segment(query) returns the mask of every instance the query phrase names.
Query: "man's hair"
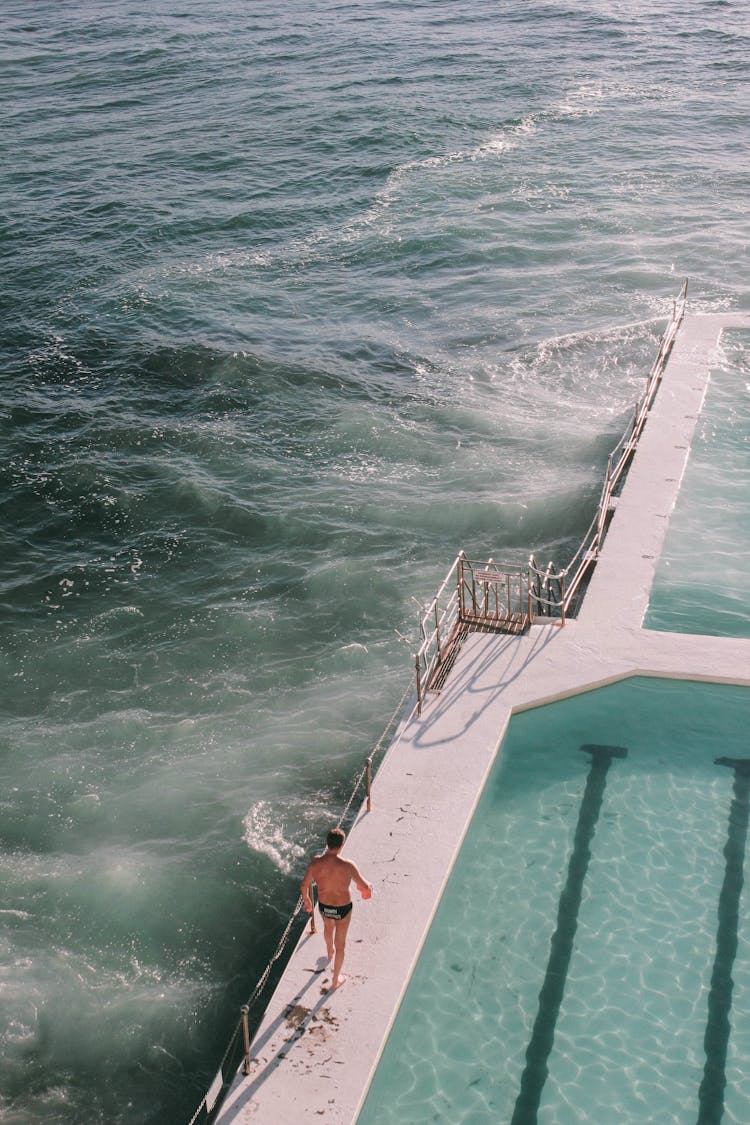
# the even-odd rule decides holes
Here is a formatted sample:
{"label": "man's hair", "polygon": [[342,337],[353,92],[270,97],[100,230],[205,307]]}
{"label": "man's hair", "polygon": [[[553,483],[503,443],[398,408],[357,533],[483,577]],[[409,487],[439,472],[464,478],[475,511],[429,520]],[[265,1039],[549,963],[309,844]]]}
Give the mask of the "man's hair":
{"label": "man's hair", "polygon": [[326,842],[327,848],[331,850],[337,850],[343,847],[346,837],[344,831],[340,828],[334,828],[328,832]]}

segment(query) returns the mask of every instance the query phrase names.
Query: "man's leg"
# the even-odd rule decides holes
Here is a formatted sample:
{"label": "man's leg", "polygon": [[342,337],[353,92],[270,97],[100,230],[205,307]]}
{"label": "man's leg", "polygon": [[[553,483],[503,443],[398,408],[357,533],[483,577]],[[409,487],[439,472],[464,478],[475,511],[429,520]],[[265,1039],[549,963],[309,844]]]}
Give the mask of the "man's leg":
{"label": "man's leg", "polygon": [[344,959],[346,944],[346,939],[349,926],[351,920],[352,912],[350,911],[345,918],[334,922],[335,929],[334,940],[335,951],[334,956],[332,990],[336,989],[345,982],[347,976],[340,974]]}
{"label": "man's leg", "polygon": [[334,957],[334,934],[335,920],[324,916],[323,921],[324,935],[327,952],[327,957],[329,961]]}

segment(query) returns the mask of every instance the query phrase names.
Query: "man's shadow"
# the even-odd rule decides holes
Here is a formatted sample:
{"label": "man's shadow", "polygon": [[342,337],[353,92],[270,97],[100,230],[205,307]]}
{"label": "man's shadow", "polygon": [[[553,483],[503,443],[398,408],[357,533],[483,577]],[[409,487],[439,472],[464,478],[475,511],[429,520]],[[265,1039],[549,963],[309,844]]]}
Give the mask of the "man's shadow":
{"label": "man's shadow", "polygon": [[[251,1043],[251,1068],[259,1063],[259,1056],[266,1045],[271,1041],[285,1022],[291,1032],[276,1052],[254,1075],[248,1085],[243,1084],[241,1095],[233,1104],[233,1111],[239,1110],[251,1101],[257,1091],[287,1057],[299,1042],[333,994],[330,989],[325,989],[311,1007],[307,1008],[301,1002],[314,985],[321,982],[323,974],[332,964],[326,957],[321,956],[317,960],[315,968],[307,970],[310,974],[310,979],[289,1002],[278,1016],[265,1030],[262,1036]],[[301,944],[300,949],[304,947],[311,934]]]}

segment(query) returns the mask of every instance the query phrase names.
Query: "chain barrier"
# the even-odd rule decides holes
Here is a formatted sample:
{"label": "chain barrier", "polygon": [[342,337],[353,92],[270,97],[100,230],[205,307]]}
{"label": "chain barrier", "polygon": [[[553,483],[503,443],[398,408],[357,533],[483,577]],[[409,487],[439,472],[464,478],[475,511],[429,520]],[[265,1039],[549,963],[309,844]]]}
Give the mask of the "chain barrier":
{"label": "chain barrier", "polygon": [[[303,901],[300,895],[274,952],[257,982],[248,1000],[241,1008],[241,1015],[226,1049],[215,1077],[188,1125],[204,1125],[212,1120],[236,1074],[241,1062],[244,1058],[243,1072],[249,1073],[250,1053],[249,1013],[259,1000],[267,984],[274,966],[279,960],[287,945],[295,923],[303,909]],[[398,719],[403,715],[405,722],[412,716],[413,710],[407,715],[404,710],[409,696],[415,694],[410,681],[398,704],[355,780],[349,799],[337,823],[339,828],[347,821],[363,780],[367,781],[366,793],[368,812],[371,806],[370,781],[373,760],[383,748]],[[311,921],[311,928],[314,933],[314,917]]]}

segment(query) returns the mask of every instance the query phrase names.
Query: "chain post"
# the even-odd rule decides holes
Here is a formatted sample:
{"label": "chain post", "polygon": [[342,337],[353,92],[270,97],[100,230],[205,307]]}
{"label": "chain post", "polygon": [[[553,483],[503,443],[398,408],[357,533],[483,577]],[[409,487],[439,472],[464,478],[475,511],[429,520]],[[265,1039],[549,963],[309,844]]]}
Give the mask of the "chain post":
{"label": "chain post", "polygon": [[243,1065],[243,1074],[247,1076],[250,1072],[250,1043],[248,1017],[249,1011],[249,1006],[245,1003],[241,1008],[241,1014],[243,1038],[244,1050],[245,1055]]}

